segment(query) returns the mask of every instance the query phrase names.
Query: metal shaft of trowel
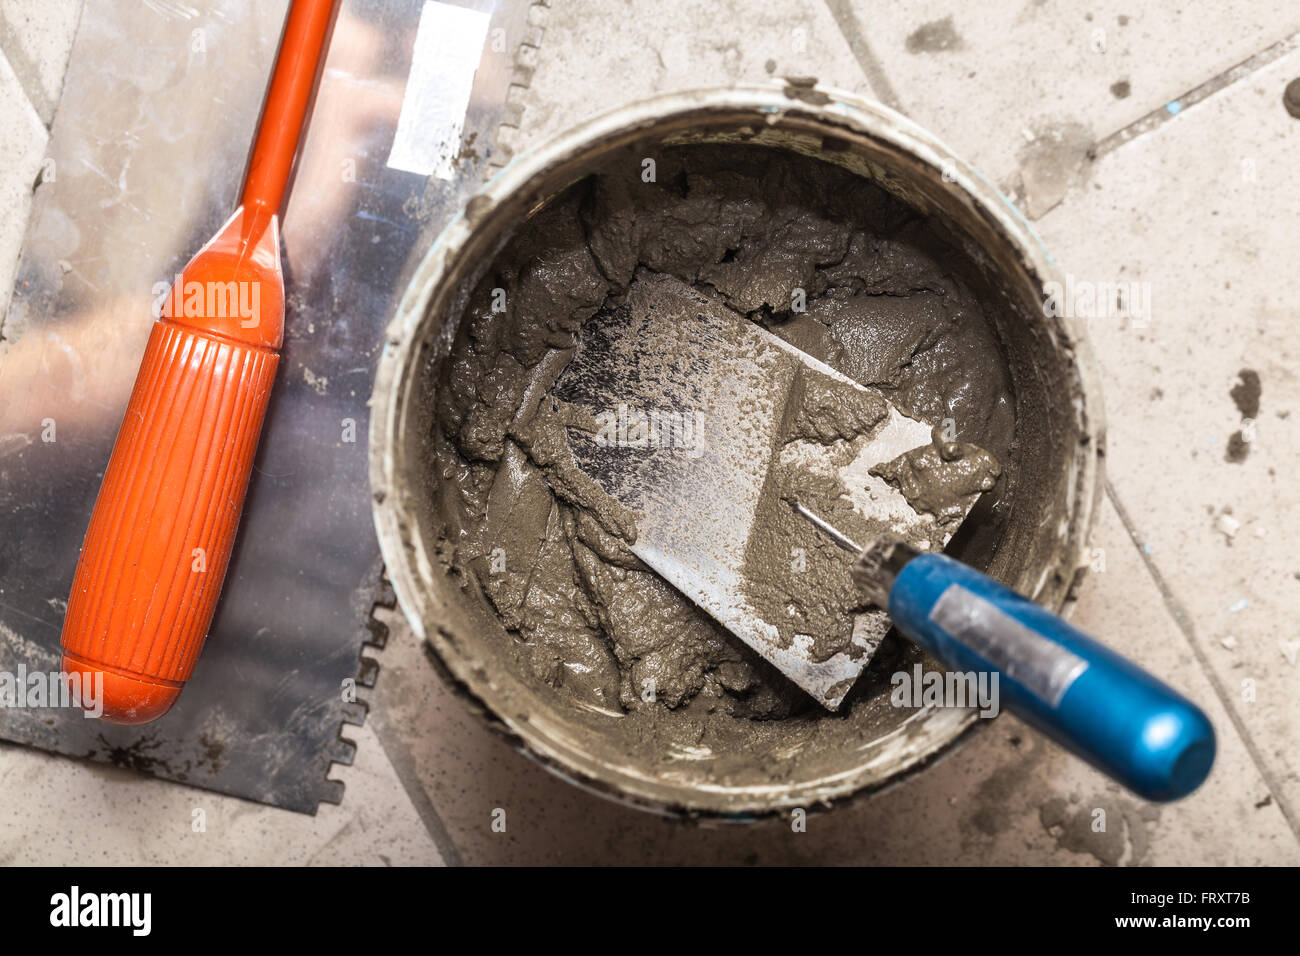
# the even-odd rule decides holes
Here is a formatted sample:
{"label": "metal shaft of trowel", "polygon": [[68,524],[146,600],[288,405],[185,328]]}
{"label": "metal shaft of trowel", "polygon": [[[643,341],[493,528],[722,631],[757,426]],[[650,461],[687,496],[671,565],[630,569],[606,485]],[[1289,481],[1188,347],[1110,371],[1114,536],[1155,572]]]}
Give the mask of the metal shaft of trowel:
{"label": "metal shaft of trowel", "polygon": [[897,538],[883,537],[864,549],[795,500],[792,506],[842,548],[859,554],[852,575],[865,595],[888,612],[895,626],[952,671],[973,675],[988,674],[997,707],[1008,709],[1145,799],[1167,801],[1191,794],[1208,775],[1215,755],[1215,735],[1207,716],[1190,701],[1130,661],[1062,620],[1056,615],[983,574],[943,554],[918,551]]}
{"label": "metal shaft of trowel", "polygon": [[791,499],[790,503],[795,511],[804,517],[825,534],[836,544],[843,549],[855,554],[861,554],[864,549],[847,536],[816,514],[805,507],[797,501]]}

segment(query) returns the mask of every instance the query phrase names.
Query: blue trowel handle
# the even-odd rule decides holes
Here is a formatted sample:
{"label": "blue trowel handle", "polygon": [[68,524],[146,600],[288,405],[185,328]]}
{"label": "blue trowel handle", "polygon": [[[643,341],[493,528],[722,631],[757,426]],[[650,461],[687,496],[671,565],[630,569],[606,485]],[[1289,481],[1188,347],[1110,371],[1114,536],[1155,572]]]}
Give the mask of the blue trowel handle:
{"label": "blue trowel handle", "polygon": [[1149,801],[1169,801],[1191,794],[1207,777],[1215,755],[1215,733],[1205,714],[1190,701],[1125,658],[1071,626],[1057,616],[975,570],[942,554],[917,552],[901,542],[885,542],[865,551],[854,574],[874,599],[887,598],[887,610],[898,627],[953,672],[988,672],[987,686],[992,687],[992,673],[997,671],[998,703]]}

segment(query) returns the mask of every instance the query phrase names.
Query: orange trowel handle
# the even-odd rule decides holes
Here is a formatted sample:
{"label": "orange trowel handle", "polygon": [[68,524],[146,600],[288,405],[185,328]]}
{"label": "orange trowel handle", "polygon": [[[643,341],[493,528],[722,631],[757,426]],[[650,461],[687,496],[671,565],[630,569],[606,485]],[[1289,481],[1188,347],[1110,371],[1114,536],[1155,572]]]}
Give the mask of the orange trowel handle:
{"label": "orange trowel handle", "polygon": [[246,209],[259,209],[270,215],[279,211],[311,99],[320,62],[325,47],[335,0],[293,0],[259,127],[241,201]]}
{"label": "orange trowel handle", "polygon": [[153,328],[91,518],[68,603],[63,632],[64,670],[81,674],[82,702],[93,706],[102,673],[103,718],[120,723],[145,723],[168,711],[191,674],[209,628],[231,553],[275,373],[283,329],[283,288],[279,262],[277,217],[306,115],[332,15],[333,0],[293,0],[251,159],[240,209],[217,236],[187,264]]}
{"label": "orange trowel handle", "polygon": [[64,669],[81,675],[83,689],[102,671],[103,717],[118,723],[143,723],[163,715],[175,701],[192,672],[210,624],[229,559],[278,360],[275,351],[226,339],[164,320],[154,325],[90,522],[70,596],[63,631]]}

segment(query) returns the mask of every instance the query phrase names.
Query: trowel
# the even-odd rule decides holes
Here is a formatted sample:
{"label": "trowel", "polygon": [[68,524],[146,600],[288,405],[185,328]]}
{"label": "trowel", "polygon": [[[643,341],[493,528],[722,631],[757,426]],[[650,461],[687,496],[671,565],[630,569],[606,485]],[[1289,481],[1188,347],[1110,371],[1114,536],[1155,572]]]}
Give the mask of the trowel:
{"label": "trowel", "polygon": [[[698,289],[667,276],[638,277],[621,307],[605,310],[584,324],[577,348],[552,390],[553,400],[579,407],[600,429],[569,428],[569,445],[578,466],[636,517],[635,555],[825,707],[837,710],[893,624],[951,671],[995,675],[1000,704],[1147,800],[1173,800],[1191,793],[1207,776],[1215,755],[1214,730],[1201,709],[1142,669],[1023,596],[941,552],[985,489],[974,489],[939,516],[917,510],[880,466],[942,440],[933,422],[917,421],[874,393],[886,412],[863,433],[834,442],[790,439],[806,378],[865,393],[869,390]],[[838,555],[847,586],[855,589],[841,644],[833,647],[794,632],[783,616],[800,614],[798,595],[785,606],[756,600],[755,574],[783,573],[778,561],[755,565],[752,545],[779,492],[782,507],[817,530],[812,536]],[[808,474],[818,496],[774,479],[776,474]],[[831,510],[858,528],[859,541],[828,518]],[[837,482],[838,499],[825,498],[825,479]]]}
{"label": "trowel", "polygon": [[[160,718],[173,706],[194,669],[208,632],[230,558],[283,343],[285,300],[279,229],[280,215],[330,31],[336,0],[295,0],[291,3],[238,207],[221,228],[189,261],[157,308],[157,314],[90,519],[72,585],[62,631],[63,669],[83,686],[98,681],[105,722],[139,725]],[[193,175],[195,170],[181,165],[176,175]]]}

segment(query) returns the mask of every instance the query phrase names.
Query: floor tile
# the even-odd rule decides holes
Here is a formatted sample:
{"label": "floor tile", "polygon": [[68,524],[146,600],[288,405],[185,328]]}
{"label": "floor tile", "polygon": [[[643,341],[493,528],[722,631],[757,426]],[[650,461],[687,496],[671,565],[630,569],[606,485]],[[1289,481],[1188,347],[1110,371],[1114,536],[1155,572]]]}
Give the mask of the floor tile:
{"label": "floor tile", "polygon": [[926,127],[1026,206],[1034,218],[1061,198],[1056,173],[1062,167],[1086,175],[1088,148],[1220,73],[1300,30],[1300,7],[1285,0],[1265,0],[1244,4],[1136,4],[1119,0],[1075,0],[1048,3],[1043,0],[963,6],[937,0],[901,4],[880,0],[856,3],[875,55],[893,85],[902,111]]}
{"label": "floor tile", "polygon": [[43,123],[48,127],[56,110],[66,68],[82,6],[82,0],[0,0],[0,44],[9,57]]}
{"label": "floor tile", "polygon": [[348,735],[359,743],[354,766],[334,769],[333,776],[346,782],[345,800],[341,806],[322,804],[316,816],[295,813],[150,778],[128,770],[82,762],[0,742],[0,865],[431,865],[442,861],[378,742],[365,728],[349,728]]}
{"label": "floor tile", "polygon": [[48,132],[30,103],[4,52],[0,51],[0,174],[0,207],[6,211],[0,219],[0,332],[4,324],[3,316],[9,302],[31,202],[32,187],[38,175],[48,139]]}
{"label": "floor tile", "polygon": [[1234,716],[1245,730],[1294,825],[1300,800],[1300,677],[1295,610],[1300,599],[1300,562],[1294,547],[1300,524],[1300,493],[1293,475],[1300,453],[1300,351],[1295,334],[1297,315],[1290,283],[1300,257],[1300,192],[1294,173],[1300,126],[1281,106],[1284,86],[1300,73],[1300,51],[1284,57],[1099,160],[1087,190],[1079,191],[1038,225],[1065,272],[1081,283],[1137,283],[1137,292],[1150,292],[1150,316],[1099,315],[1088,322],[1101,367],[1109,417],[1109,476],[1138,540],[1165,583],[1172,612],[1189,633]]}

